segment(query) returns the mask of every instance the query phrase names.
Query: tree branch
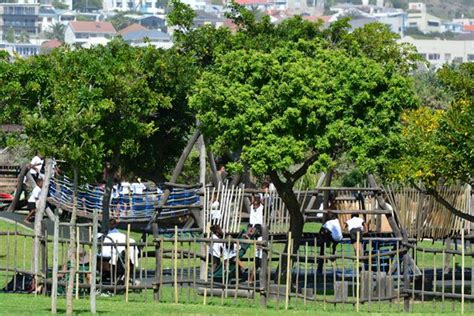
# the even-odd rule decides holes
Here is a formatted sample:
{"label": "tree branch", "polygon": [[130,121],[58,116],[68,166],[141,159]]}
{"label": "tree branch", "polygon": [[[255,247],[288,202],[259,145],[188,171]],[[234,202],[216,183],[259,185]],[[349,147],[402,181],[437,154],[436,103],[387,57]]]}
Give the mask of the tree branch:
{"label": "tree branch", "polygon": [[291,175],[291,179],[294,183],[296,181],[304,175],[305,175],[308,169],[316,160],[318,156],[318,153],[314,153],[307,159],[306,160],[300,168],[293,173]]}
{"label": "tree branch", "polygon": [[454,207],[454,206],[441,196],[438,191],[434,188],[426,188],[426,190],[421,189],[421,188],[414,183],[412,182],[415,188],[421,192],[423,192],[434,197],[436,201],[442,205],[447,209],[453,214],[470,222],[474,222],[474,216],[463,212]]}

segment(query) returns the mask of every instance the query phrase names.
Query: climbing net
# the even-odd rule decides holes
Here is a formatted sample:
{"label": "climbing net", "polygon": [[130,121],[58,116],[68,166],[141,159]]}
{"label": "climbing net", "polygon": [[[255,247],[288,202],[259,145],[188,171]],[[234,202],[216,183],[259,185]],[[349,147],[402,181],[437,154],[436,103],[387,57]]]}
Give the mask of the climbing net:
{"label": "climbing net", "polygon": [[[77,204],[74,206],[73,190],[72,181],[66,177],[60,178],[52,178],[49,189],[49,200],[65,209],[71,209],[75,206],[82,214],[87,213],[92,214],[95,209],[100,213],[102,212],[102,203],[104,196],[104,186],[88,184],[78,187]],[[110,204],[111,216],[121,218],[139,218],[146,219],[150,218],[158,206],[162,198],[163,193],[156,187],[148,187],[140,194],[131,192],[127,194],[120,193],[114,194],[111,198]],[[188,212],[187,207],[195,205],[199,203],[198,189],[181,189],[173,188],[165,206],[183,206],[183,209],[168,209],[164,208],[159,217],[171,217],[183,215]]]}

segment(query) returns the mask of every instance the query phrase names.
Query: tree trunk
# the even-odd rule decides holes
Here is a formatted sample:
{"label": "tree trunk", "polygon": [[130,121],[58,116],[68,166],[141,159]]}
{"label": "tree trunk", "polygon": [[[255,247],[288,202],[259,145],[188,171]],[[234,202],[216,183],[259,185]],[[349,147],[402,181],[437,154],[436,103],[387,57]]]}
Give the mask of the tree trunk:
{"label": "tree trunk", "polygon": [[40,253],[41,239],[43,231],[41,225],[44,215],[50,180],[52,175],[52,160],[48,158],[45,162],[46,163],[45,172],[45,177],[40,195],[37,206],[35,215],[34,228],[34,233],[35,237],[34,240],[34,271],[35,275],[38,275],[40,268]]}
{"label": "tree trunk", "polygon": [[106,184],[104,190],[104,194],[102,202],[102,218],[101,233],[105,235],[107,235],[109,228],[110,210],[111,194],[114,183],[115,172],[111,169],[107,168],[106,171]]}
{"label": "tree trunk", "polygon": [[[289,182],[282,182],[277,173],[273,171],[270,174],[271,179],[280,197],[283,201],[290,215],[290,230],[292,234],[293,245],[292,250],[292,254],[296,254],[300,245],[303,233],[304,219],[303,215],[300,210],[300,204],[293,190],[293,183]],[[286,273],[287,261],[288,260],[284,259],[278,273],[285,275]],[[288,243],[285,248],[286,253],[288,249]]]}
{"label": "tree trunk", "polygon": [[69,277],[67,286],[66,301],[66,311],[67,315],[72,315],[73,311],[73,296],[74,282],[76,271],[76,232],[77,202],[78,176],[78,171],[76,165],[73,168],[73,205],[70,223],[70,241],[68,253],[68,260],[70,264]]}

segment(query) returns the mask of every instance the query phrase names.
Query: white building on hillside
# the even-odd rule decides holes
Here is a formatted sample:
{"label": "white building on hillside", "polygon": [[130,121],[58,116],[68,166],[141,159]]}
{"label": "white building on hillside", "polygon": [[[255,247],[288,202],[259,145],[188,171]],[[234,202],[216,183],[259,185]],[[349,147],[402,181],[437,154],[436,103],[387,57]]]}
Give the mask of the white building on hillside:
{"label": "white building on hillside", "polygon": [[73,21],[68,24],[65,33],[65,42],[70,45],[77,44],[83,45],[91,43],[94,44],[100,44],[113,37],[116,33],[116,31],[111,23],[107,22],[79,21]]}
{"label": "white building on hillside", "polygon": [[418,52],[435,67],[438,67],[445,63],[453,63],[469,62],[467,61],[474,62],[474,40],[442,40],[438,39],[432,40],[423,40],[417,39],[407,36],[400,41],[412,44],[416,47]]}
{"label": "white building on hillside", "polygon": [[432,32],[443,32],[442,26],[441,19],[427,13],[426,6],[424,3],[409,3],[408,12],[408,27],[416,28],[420,31],[425,33]]}

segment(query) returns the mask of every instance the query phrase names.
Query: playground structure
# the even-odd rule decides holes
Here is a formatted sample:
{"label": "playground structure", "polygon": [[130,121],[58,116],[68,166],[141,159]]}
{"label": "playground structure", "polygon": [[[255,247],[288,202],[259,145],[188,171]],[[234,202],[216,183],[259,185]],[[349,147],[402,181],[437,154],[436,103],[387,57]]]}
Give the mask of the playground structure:
{"label": "playground structure", "polygon": [[[402,187],[380,187],[369,177],[370,188],[342,188],[317,186],[311,190],[298,190],[296,194],[306,223],[320,222],[329,211],[337,215],[342,225],[353,213],[362,216],[369,225],[369,233],[361,236],[364,252],[356,255],[345,230],[345,237],[339,244],[335,253],[321,252],[327,245],[319,239],[318,231],[305,232],[300,245],[293,245],[289,233],[289,214],[277,192],[248,189],[236,182],[222,183],[217,172],[212,154],[207,152],[212,172],[213,186],[177,184],[177,180],[187,155],[199,136],[199,131],[192,136],[180,159],[169,182],[165,183],[164,192],[160,193],[153,188],[145,194],[124,196],[111,200],[110,215],[120,219],[127,229],[127,243],[113,243],[95,238],[102,215],[103,190],[95,186],[86,186],[79,188],[77,204],[73,205],[72,183],[66,179],[50,178],[48,202],[62,212],[70,212],[75,207],[85,223],[76,224],[77,248],[89,253],[90,265],[76,273],[76,297],[87,295],[95,302],[97,288],[101,293],[124,294],[127,301],[130,291],[142,291],[145,301],[151,290],[155,301],[166,301],[169,290],[174,302],[200,301],[206,304],[217,297],[223,302],[230,299],[258,299],[264,307],[272,301],[287,308],[292,304],[319,302],[326,304],[350,304],[358,311],[365,302],[370,310],[372,304],[386,301],[408,312],[416,302],[429,298],[460,299],[464,310],[464,300],[474,300],[473,260],[474,252],[470,244],[472,237],[468,223],[457,219],[428,197]],[[51,294],[54,302],[60,288],[67,282],[57,277],[61,265],[67,264],[66,248],[69,240],[60,236],[60,228],[67,224],[60,223],[56,214],[52,230],[43,230],[41,249],[41,272],[34,273],[27,259],[26,249],[33,243],[34,235],[18,231],[0,232],[1,244],[5,245],[6,259],[0,268],[4,273],[4,282],[12,278],[16,284],[17,273],[32,274],[44,284],[43,294]],[[261,241],[244,239],[240,233],[247,222],[249,199],[256,194],[262,194],[264,199],[264,233]],[[120,260],[121,267],[104,273],[101,269],[104,258],[98,255],[104,247],[125,248],[125,255]],[[238,254],[233,261],[222,259],[220,265],[213,269],[208,254],[216,242],[238,249]],[[470,213],[471,188],[441,190],[442,194],[450,194],[461,211]],[[444,248],[430,249],[418,246],[417,242],[424,238],[451,238]],[[217,210],[219,214],[217,221],[226,233],[226,238],[222,240],[211,239],[209,229]],[[329,191],[335,193],[337,207],[330,210],[324,208]],[[134,229],[145,233],[140,241],[131,243],[130,231]],[[139,249],[137,262],[132,265],[127,255],[131,249]],[[253,281],[248,277],[256,270],[258,249],[262,252],[260,268]],[[430,255],[434,263],[428,267],[422,259]],[[318,272],[318,264],[323,262],[323,270]],[[242,263],[246,269],[236,268]],[[219,201],[217,208],[213,201]]]}

